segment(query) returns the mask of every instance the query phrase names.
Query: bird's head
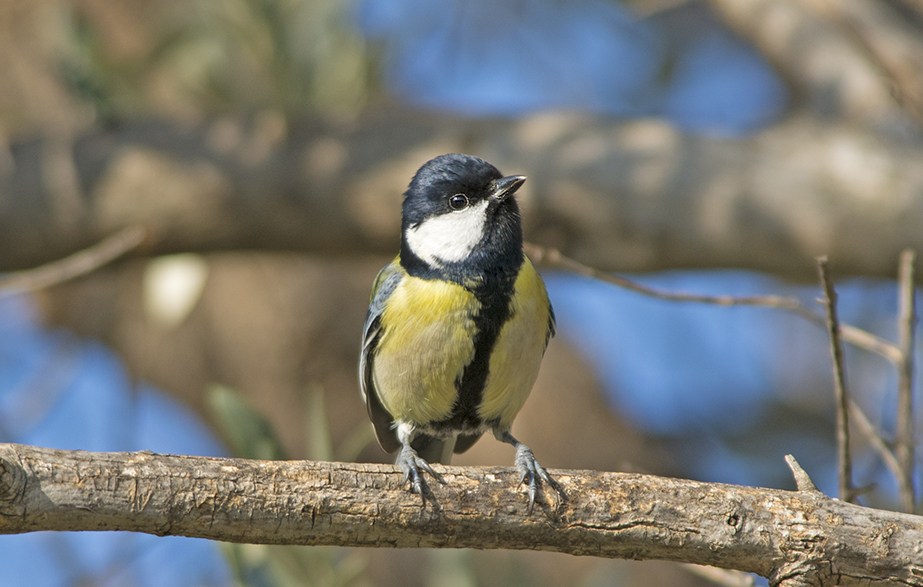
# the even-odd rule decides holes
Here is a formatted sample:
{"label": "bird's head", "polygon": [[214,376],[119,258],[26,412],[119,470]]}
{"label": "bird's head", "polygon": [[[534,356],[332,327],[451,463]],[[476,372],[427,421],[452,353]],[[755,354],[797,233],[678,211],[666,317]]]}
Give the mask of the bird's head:
{"label": "bird's head", "polygon": [[461,154],[448,154],[430,160],[418,170],[404,196],[402,215],[402,261],[407,265],[419,261],[432,269],[478,261],[488,263],[495,259],[513,256],[521,258],[522,234],[519,210],[513,195],[526,180],[525,175],[503,176],[497,168],[480,158]]}

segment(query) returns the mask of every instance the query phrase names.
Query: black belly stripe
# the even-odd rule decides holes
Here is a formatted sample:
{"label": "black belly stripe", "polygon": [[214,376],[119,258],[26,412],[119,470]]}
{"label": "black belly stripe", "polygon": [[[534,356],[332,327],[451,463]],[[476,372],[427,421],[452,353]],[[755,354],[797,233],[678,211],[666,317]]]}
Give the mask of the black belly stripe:
{"label": "black belly stripe", "polygon": [[456,383],[458,395],[451,414],[447,419],[431,424],[432,428],[442,431],[458,431],[478,429],[485,424],[478,415],[478,408],[481,403],[489,371],[490,358],[503,326],[511,316],[511,301],[516,275],[511,275],[495,281],[488,286],[474,289],[474,293],[481,306],[480,311],[474,319],[476,330],[474,341],[475,354],[472,360],[466,367],[461,378]]}
{"label": "black belly stripe", "polygon": [[493,422],[482,422],[477,413],[488,377],[490,358],[503,326],[512,316],[511,302],[516,280],[523,265],[522,234],[517,207],[514,199],[508,197],[495,208],[488,208],[485,237],[464,261],[435,266],[429,265],[416,256],[403,237],[400,257],[402,265],[409,274],[424,279],[439,279],[456,283],[471,291],[481,306],[475,318],[474,357],[455,384],[458,395],[450,415],[442,421],[431,423],[426,427],[437,434],[464,433],[478,434]]}

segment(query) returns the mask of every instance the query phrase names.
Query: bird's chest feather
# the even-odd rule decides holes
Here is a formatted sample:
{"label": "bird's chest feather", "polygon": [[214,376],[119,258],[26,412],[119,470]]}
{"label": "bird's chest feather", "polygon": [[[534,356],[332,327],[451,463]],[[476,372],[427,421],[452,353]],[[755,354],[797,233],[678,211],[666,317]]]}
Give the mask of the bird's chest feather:
{"label": "bird's chest feather", "polygon": [[478,433],[491,426],[509,427],[526,400],[537,376],[549,331],[550,308],[544,283],[527,259],[511,287],[500,297],[481,298],[464,287],[450,282],[409,277],[402,280],[384,307],[382,318],[384,329],[374,364],[375,385],[384,408],[397,420],[412,423],[433,433],[457,431]]}
{"label": "bird's chest feather", "polygon": [[474,294],[459,285],[439,280],[428,280],[407,276],[399,284],[383,308],[382,319],[384,331],[378,345],[374,366],[375,385],[384,408],[397,419],[421,424],[444,419],[451,413],[456,397],[456,382],[474,356],[475,316],[479,306]]}
{"label": "bird's chest feather", "polygon": [[500,330],[489,360],[489,373],[483,390],[478,412],[481,419],[508,428],[526,400],[537,377],[549,332],[550,307],[544,282],[527,259],[516,281],[510,301],[509,317]]}

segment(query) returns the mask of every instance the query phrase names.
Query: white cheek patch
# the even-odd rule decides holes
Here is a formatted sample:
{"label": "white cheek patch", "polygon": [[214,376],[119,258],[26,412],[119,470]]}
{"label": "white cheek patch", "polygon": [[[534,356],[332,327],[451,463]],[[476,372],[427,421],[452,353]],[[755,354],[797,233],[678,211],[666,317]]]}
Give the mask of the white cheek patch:
{"label": "white cheek patch", "polygon": [[413,253],[431,265],[437,265],[448,262],[458,262],[464,260],[481,240],[484,233],[488,201],[485,199],[468,208],[427,219],[418,226],[407,231],[406,240]]}

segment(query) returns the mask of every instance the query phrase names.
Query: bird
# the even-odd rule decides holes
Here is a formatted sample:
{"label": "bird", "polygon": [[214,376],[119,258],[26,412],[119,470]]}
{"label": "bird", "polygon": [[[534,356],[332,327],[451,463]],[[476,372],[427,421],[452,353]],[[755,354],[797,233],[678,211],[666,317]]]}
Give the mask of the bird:
{"label": "bird", "polygon": [[563,498],[562,488],[537,461],[531,449],[511,435],[511,426],[536,381],[543,355],[556,327],[554,312],[543,280],[524,252],[520,212],[514,195],[527,179],[522,175],[504,176],[496,167],[479,157],[454,153],[436,157],[419,167],[403,197],[400,250],[396,258],[382,269],[375,279],[363,332],[359,366],[360,389],[379,443],[386,452],[397,453],[396,460],[412,493],[420,494],[425,509],[427,486],[423,472],[442,482],[430,463],[449,464],[452,454],[465,452],[487,431],[516,449],[514,462],[522,485],[528,486],[528,510],[531,515],[539,487],[545,482]]}

